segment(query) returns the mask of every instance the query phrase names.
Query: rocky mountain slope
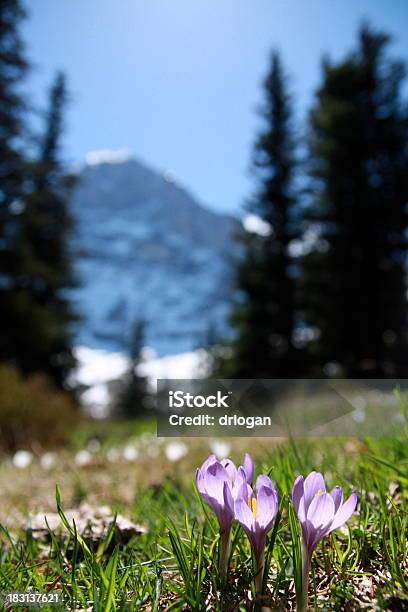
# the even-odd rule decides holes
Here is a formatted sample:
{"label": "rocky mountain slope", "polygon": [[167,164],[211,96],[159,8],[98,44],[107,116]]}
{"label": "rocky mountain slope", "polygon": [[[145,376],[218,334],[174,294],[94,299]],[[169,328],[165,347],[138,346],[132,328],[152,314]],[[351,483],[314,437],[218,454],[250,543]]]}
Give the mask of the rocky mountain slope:
{"label": "rocky mountain slope", "polygon": [[146,324],[146,343],[160,355],[189,351],[205,343],[208,332],[226,333],[229,300],[231,296],[231,257],[235,248],[231,236],[235,222],[231,217],[213,212],[200,205],[186,189],[178,185],[170,176],[156,172],[133,158],[119,163],[99,163],[86,166],[81,172],[71,200],[71,207],[76,225],[73,246],[77,259],[76,269],[79,285],[73,296],[76,308],[83,318],[77,330],[76,344],[107,350],[126,350],[133,321],[143,319]]}

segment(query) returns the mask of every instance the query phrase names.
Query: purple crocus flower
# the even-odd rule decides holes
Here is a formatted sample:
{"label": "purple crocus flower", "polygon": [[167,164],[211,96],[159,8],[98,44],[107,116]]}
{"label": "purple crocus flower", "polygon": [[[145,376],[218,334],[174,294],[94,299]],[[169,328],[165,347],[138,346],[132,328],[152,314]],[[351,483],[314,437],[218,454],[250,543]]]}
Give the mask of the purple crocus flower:
{"label": "purple crocus flower", "polygon": [[293,484],[292,500],[302,531],[302,609],[307,610],[307,599],[310,563],[313,552],[319,542],[332,531],[341,526],[349,519],[356,509],[358,498],[354,490],[347,500],[343,502],[343,493],[341,487],[336,486],[328,494],[322,474],[313,471],[305,478],[299,475]]}
{"label": "purple crocus flower", "polygon": [[242,527],[247,535],[253,551],[256,565],[256,591],[259,596],[262,590],[264,565],[264,552],[266,540],[266,535],[272,526],[278,510],[278,496],[274,485],[268,476],[264,475],[260,475],[257,479],[254,492],[246,482],[242,486],[239,496],[234,505],[235,513],[235,517]]}
{"label": "purple crocus flower", "polygon": [[234,463],[228,459],[218,461],[215,455],[210,455],[196,473],[196,482],[199,493],[212,509],[217,517],[220,527],[221,542],[220,563],[220,573],[225,576],[227,571],[230,545],[230,534],[232,522],[234,518],[234,504],[243,486],[247,486],[252,480],[254,468],[251,457],[247,454],[244,459],[244,465],[237,469]]}
{"label": "purple crocus flower", "polygon": [[[232,490],[238,486],[238,491],[241,485],[240,478],[241,473],[240,470],[243,470],[245,480],[247,484],[252,485],[253,478],[254,472],[254,466],[252,458],[247,452],[244,457],[243,465],[237,469],[234,463],[230,459],[226,458],[221,460],[220,462],[225,468],[230,478],[232,486]],[[214,454],[208,458],[214,457]]]}
{"label": "purple crocus flower", "polygon": [[244,459],[244,464],[237,469],[234,463],[229,459],[225,459],[218,461],[215,455],[210,455],[196,472],[196,481],[197,487],[202,497],[210,506],[216,515],[220,525],[221,530],[229,529],[234,516],[234,501],[237,497],[243,484],[251,484],[253,476],[254,470],[252,459],[247,453]]}

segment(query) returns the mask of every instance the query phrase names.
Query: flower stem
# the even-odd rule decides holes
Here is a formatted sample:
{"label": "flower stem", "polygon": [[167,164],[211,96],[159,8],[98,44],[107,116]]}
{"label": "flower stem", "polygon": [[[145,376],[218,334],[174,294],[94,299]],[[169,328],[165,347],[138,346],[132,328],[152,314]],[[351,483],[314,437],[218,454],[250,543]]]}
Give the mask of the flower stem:
{"label": "flower stem", "polygon": [[309,585],[310,563],[311,557],[303,544],[302,547],[302,596],[300,612],[306,612],[308,608],[308,589]]}
{"label": "flower stem", "polygon": [[220,546],[219,567],[220,576],[224,579],[226,578],[228,572],[228,568],[230,552],[231,545],[230,538],[230,530],[221,532]]}
{"label": "flower stem", "polygon": [[255,584],[256,596],[258,597],[262,596],[263,592],[263,588],[264,566],[264,551],[263,549],[260,555],[256,560],[256,569]]}

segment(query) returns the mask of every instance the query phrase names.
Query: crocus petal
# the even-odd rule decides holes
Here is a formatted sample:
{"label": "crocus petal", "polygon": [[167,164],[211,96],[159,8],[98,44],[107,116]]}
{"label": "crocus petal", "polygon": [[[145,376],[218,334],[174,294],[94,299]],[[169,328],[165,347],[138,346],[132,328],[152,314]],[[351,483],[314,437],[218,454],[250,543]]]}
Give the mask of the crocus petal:
{"label": "crocus petal", "polygon": [[200,469],[203,471],[205,471],[211,464],[216,462],[217,460],[215,454],[211,454],[203,463]]}
{"label": "crocus petal", "polygon": [[271,490],[277,508],[278,506],[278,496],[275,485],[272,481],[267,475],[261,474],[257,479],[256,484],[256,488],[257,494],[258,496],[259,492],[262,488],[266,488],[270,490]]}
{"label": "crocus petal", "polygon": [[[232,480],[226,466],[222,465],[216,458],[215,455],[210,455],[200,468],[196,471],[196,479],[197,487],[203,499],[207,502],[214,512],[217,517],[223,537],[227,537],[230,532],[232,521],[234,517],[234,500],[232,494]],[[240,480],[246,483],[244,475]]]}
{"label": "crocus petal", "polygon": [[334,502],[330,494],[324,493],[314,497],[310,504],[305,521],[301,523],[303,539],[309,555],[311,555],[314,549],[321,539],[322,539],[328,534],[334,515]]}
{"label": "crocus petal", "polygon": [[220,461],[221,464],[225,469],[231,482],[235,482],[234,481],[237,475],[237,469],[234,463],[229,459],[222,459],[224,460]]}
{"label": "crocus petal", "polygon": [[268,531],[274,520],[278,510],[277,497],[273,488],[261,487],[257,495],[256,516],[256,523],[262,530]]}
{"label": "crocus petal", "polygon": [[262,487],[264,487],[272,489],[274,488],[274,486],[270,478],[265,474],[262,474],[257,477],[255,488],[257,492]]}
{"label": "crocus petal", "polygon": [[309,555],[311,554],[317,545],[323,538],[327,536],[330,531],[330,523],[319,527],[315,527],[307,518],[302,529],[303,536]]}
{"label": "crocus petal", "polygon": [[218,461],[216,461],[207,467],[206,473],[222,479],[230,481],[228,473],[225,467]]}
{"label": "crocus petal", "polygon": [[308,475],[304,481],[304,497],[305,511],[307,515],[309,506],[314,498],[317,494],[322,492],[326,492],[326,488],[323,476],[319,473],[314,471]]}
{"label": "crocus petal", "polygon": [[203,463],[201,467],[199,468],[198,468],[197,472],[200,472],[203,476],[207,470],[213,463],[217,462],[217,459],[215,455],[213,454],[211,454]]}
{"label": "crocus petal", "polygon": [[201,494],[205,494],[205,490],[203,484],[203,475],[200,469],[201,468],[197,468],[196,473],[196,483],[198,490],[200,493]]}
{"label": "crocus petal", "polygon": [[198,467],[196,470],[196,482],[198,487],[198,481],[201,480],[202,476],[200,467],[199,469]]}
{"label": "crocus petal", "polygon": [[208,503],[214,512],[217,517],[220,527],[221,532],[229,532],[232,523],[233,517],[233,513],[230,512],[228,508],[226,508],[224,504],[220,504],[215,500],[209,497]]}
{"label": "crocus petal", "polygon": [[249,492],[248,487],[246,476],[244,469],[241,466],[238,470],[237,475],[232,487],[232,495],[235,500],[241,497],[246,501],[248,497],[251,493],[252,495],[252,490]]}
{"label": "crocus petal", "polygon": [[210,466],[210,467],[206,472],[203,477],[203,487],[207,495],[212,498],[216,500],[219,504],[224,505],[224,499],[223,490],[224,484],[228,479],[227,473],[223,467],[218,463],[217,463]]}
{"label": "crocus petal", "polygon": [[242,499],[238,499],[235,503],[234,508],[235,519],[240,523],[247,533],[253,531],[255,524],[255,520],[251,511],[248,506],[247,502]]}
{"label": "crocus petal", "polygon": [[354,512],[356,508],[358,500],[357,493],[353,491],[349,498],[340,506],[335,515],[332,523],[330,527],[330,532],[344,524],[351,516]]}
{"label": "crocus petal", "polygon": [[318,528],[324,528],[331,525],[334,517],[335,511],[334,501],[330,494],[324,493],[314,497],[309,506],[307,513],[307,519],[315,529]]}
{"label": "crocus petal", "polygon": [[228,511],[233,517],[234,511],[234,501],[229,484],[226,482],[224,482],[223,491],[224,503],[226,511]]}
{"label": "crocus petal", "polygon": [[292,493],[292,502],[296,513],[300,522],[302,522],[306,519],[306,515],[304,503],[304,477],[300,475],[296,479],[293,486]]}
{"label": "crocus petal", "polygon": [[253,498],[253,492],[251,488],[247,483],[245,479],[241,484],[236,490],[234,488],[233,493],[234,501],[241,500],[243,500],[246,504],[249,497]]}
{"label": "crocus petal", "polygon": [[246,453],[244,459],[243,464],[243,468],[246,476],[247,482],[248,484],[252,484],[254,473],[254,466],[252,458],[248,453]]}
{"label": "crocus petal", "polygon": [[340,486],[335,486],[330,493],[333,499],[335,506],[335,512],[337,512],[343,501],[343,494],[342,490]]}

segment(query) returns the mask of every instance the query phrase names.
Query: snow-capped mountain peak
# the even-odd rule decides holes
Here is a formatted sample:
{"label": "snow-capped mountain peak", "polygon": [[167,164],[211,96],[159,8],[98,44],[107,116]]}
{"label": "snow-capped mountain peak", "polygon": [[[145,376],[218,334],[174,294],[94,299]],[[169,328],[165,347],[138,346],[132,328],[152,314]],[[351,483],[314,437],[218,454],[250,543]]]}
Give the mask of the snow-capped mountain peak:
{"label": "snow-capped mountain peak", "polygon": [[77,256],[77,275],[80,285],[74,292],[75,306],[84,319],[78,328],[77,341],[81,345],[110,350],[126,350],[133,321],[143,319],[146,324],[146,344],[154,348],[159,355],[189,351],[203,344],[209,331],[225,333],[229,305],[231,273],[229,259],[234,248],[232,238],[234,218],[210,211],[198,203],[191,193],[177,183],[173,174],[156,172],[135,159],[118,159],[113,163],[104,156],[95,155],[81,172],[71,202],[71,208],[76,224],[74,246]]}

